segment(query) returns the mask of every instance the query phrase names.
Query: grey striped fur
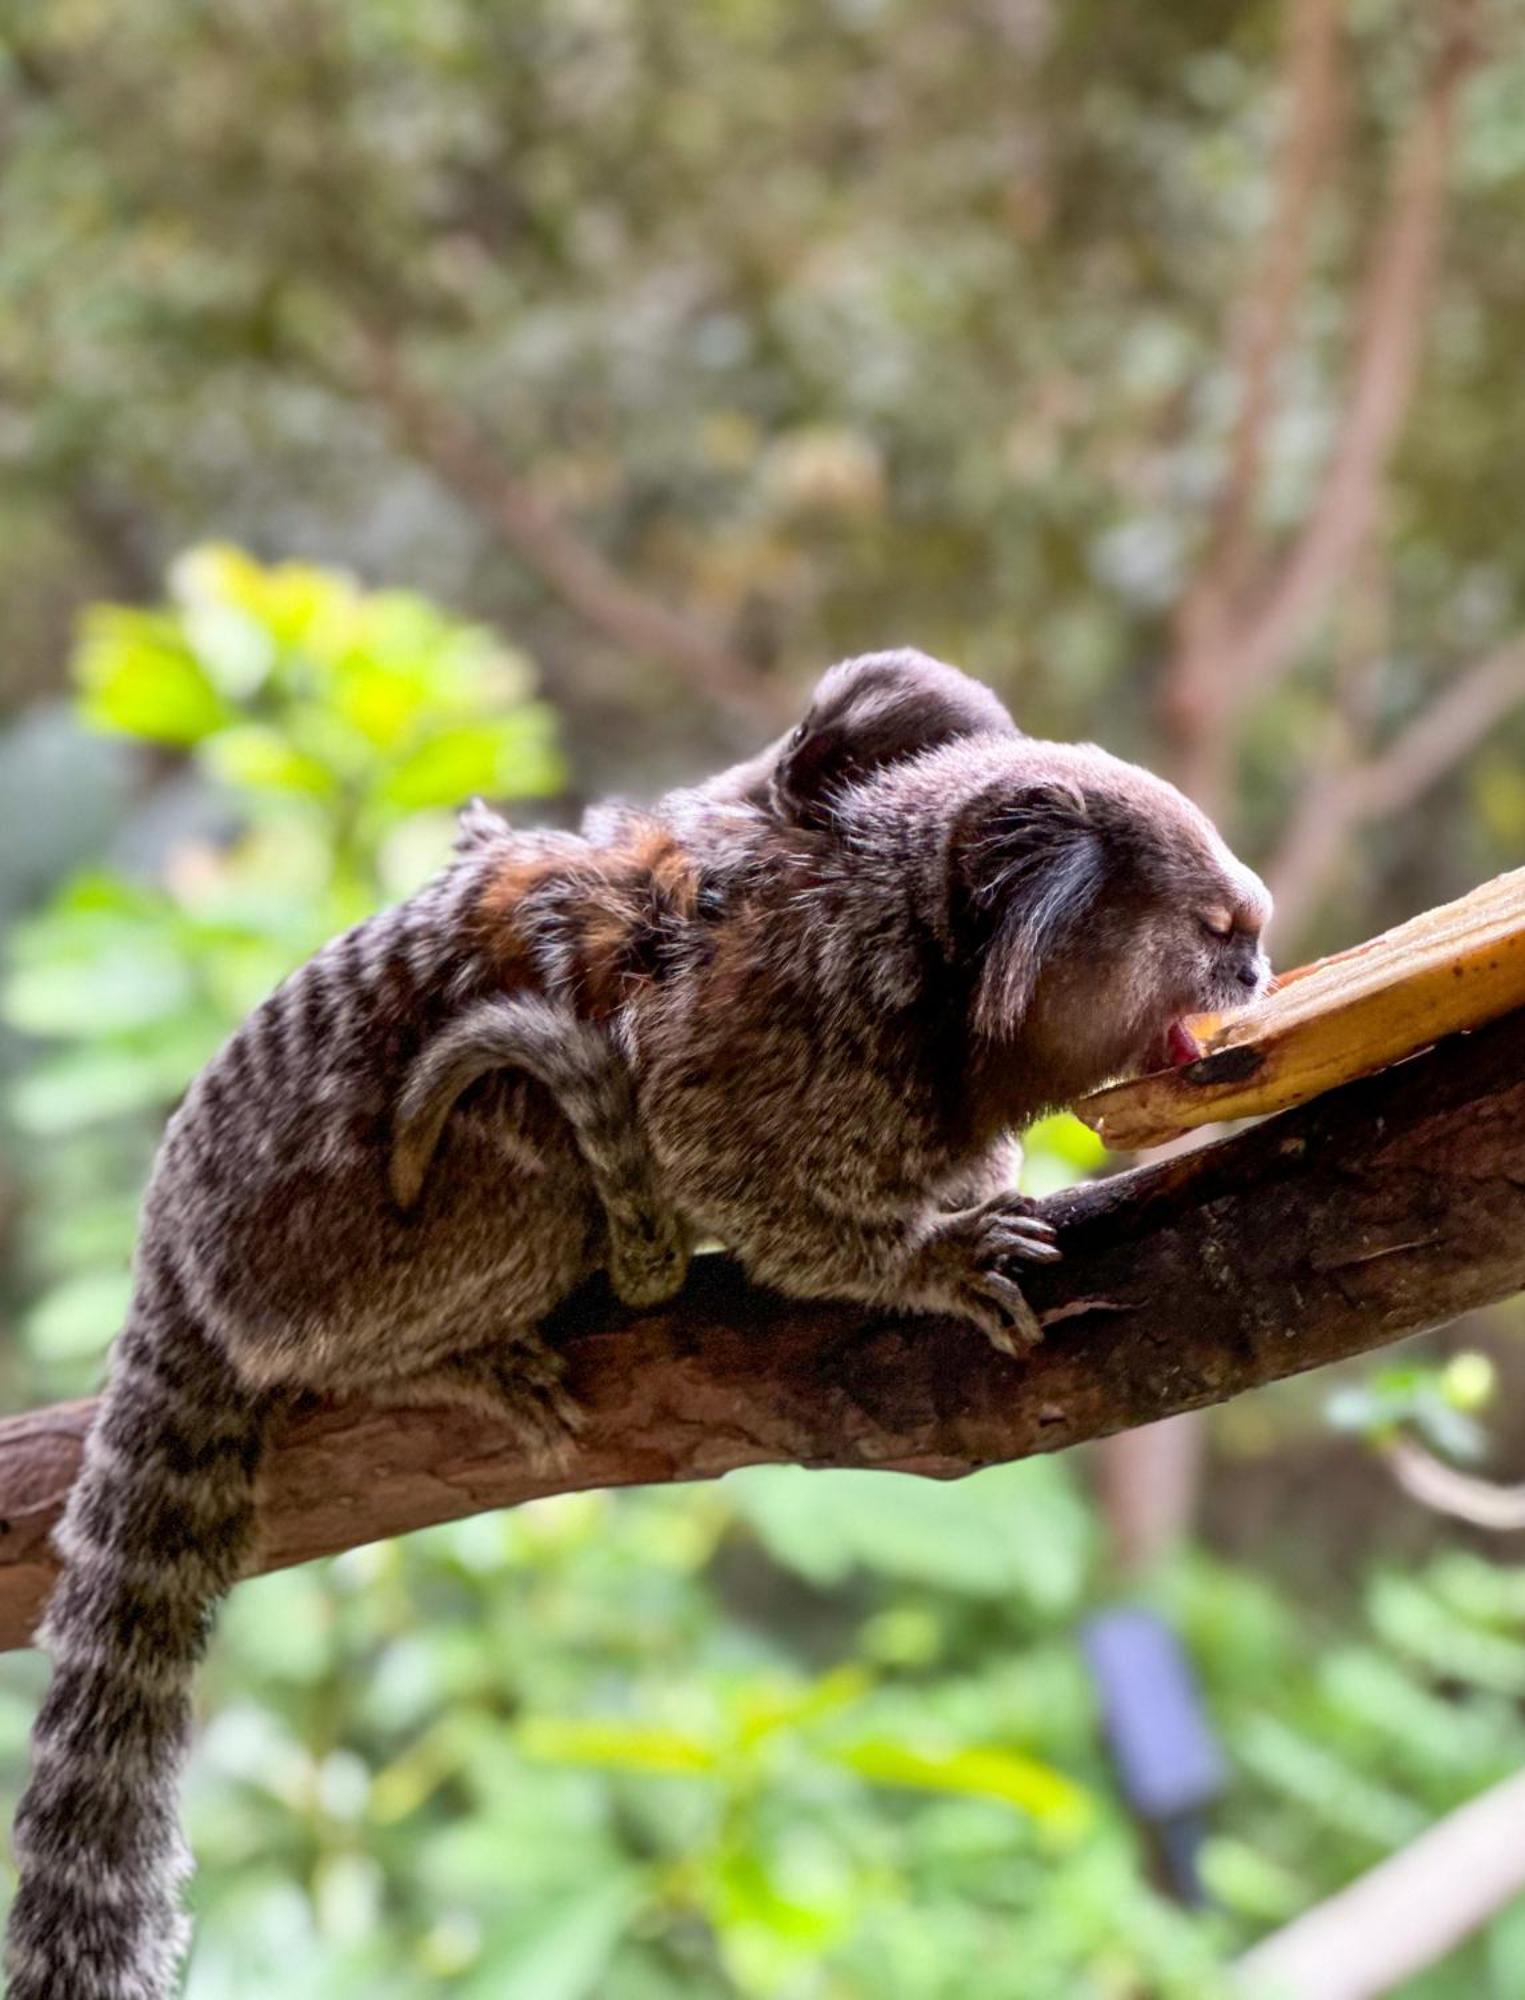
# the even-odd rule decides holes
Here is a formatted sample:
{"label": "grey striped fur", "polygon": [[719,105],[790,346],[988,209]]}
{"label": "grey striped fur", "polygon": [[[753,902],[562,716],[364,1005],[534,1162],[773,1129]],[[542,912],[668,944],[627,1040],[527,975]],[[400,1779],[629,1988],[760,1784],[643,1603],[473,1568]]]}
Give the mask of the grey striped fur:
{"label": "grey striped fur", "polygon": [[[175,1792],[189,1734],[189,1684],[217,1602],[247,1561],[257,1469],[267,1425],[295,1392],[311,1391],[484,1404],[502,1414],[526,1449],[547,1452],[574,1417],[535,1323],[600,1263],[632,1304],[668,1297],[684,1276],[689,1234],[662,1190],[638,1111],[623,1018],[589,1019],[587,933],[622,930],[666,952],[683,933],[670,855],[660,889],[636,860],[604,882],[593,848],[569,835],[513,834],[476,801],[462,814],[458,863],[416,897],[333,942],[257,1010],[193,1086],[167,1133],[144,1209],[134,1301],[59,1540],[67,1565],[44,1628],[56,1664],[14,1833],[22,1879],[6,1943],[12,2000],[165,2000],[185,1941],[177,1899],[188,1865],[176,1825]],[[904,653],[846,663],[828,675],[802,728],[705,788],[674,796],[665,817],[722,876],[743,865],[756,814],[815,824],[842,783],[950,734],[1011,727],[992,695],[926,656]],[[507,994],[480,907],[496,873],[510,866],[527,881],[512,915],[534,990]],[[621,807],[601,835],[627,852],[649,838],[649,816]]]}
{"label": "grey striped fur", "polygon": [[[168,1127],[143,1208],[133,1302],[58,1539],[66,1565],[44,1625],[55,1669],[35,1730],[31,1776],[16,1817],[14,1846],[21,1877],[6,1947],[10,2000],[167,2000],[186,1938],[178,1897],[189,1865],[176,1822],[176,1786],[190,1731],[190,1683],[216,1604],[249,1559],[258,1466],[267,1427],[297,1392],[463,1402],[495,1411],[520,1449],[553,1453],[575,1417],[537,1323],[607,1256],[605,1205],[627,1150],[614,1127],[629,1116],[629,1074],[609,1035],[568,1012],[575,907],[593,911],[607,933],[628,897],[631,931],[649,914],[639,863],[610,885],[593,850],[576,836],[491,832],[417,896],[333,941],[257,1009],[193,1085]],[[396,1099],[423,1048],[449,1051],[451,1024],[504,1006],[504,927],[513,932],[512,971],[560,994],[555,1008],[526,1005],[545,1072],[582,1116],[602,1185],[520,1043],[520,1074],[485,1076],[454,1110],[423,1195],[404,1217],[386,1185]],[[550,1055],[562,1030],[570,1053],[558,1069]],[[499,885],[523,882],[517,901],[504,906]],[[557,946],[549,972],[536,957],[542,942]]]}
{"label": "grey striped fur", "polygon": [[[615,846],[657,820],[675,829],[706,871],[711,894],[723,900],[727,876],[744,864],[745,849],[735,851],[738,826],[749,833],[748,806],[781,827],[830,828],[836,798],[865,778],[917,754],[972,735],[1014,736],[1020,733],[995,694],[959,670],[915,649],[902,648],[844,659],[825,673],[800,724],[765,749],[700,786],[676,791],[650,808],[605,801],[589,809],[582,825],[586,839]],[[674,1295],[686,1274],[689,1242],[681,1221],[659,1193],[624,1054],[596,1028],[578,1028],[569,1006],[496,1001],[450,1025],[439,1044],[424,1051],[402,1097],[391,1176],[395,1197],[405,1209],[416,1200],[450,1110],[465,1088],[495,1068],[522,1068],[548,1086],[577,1134],[604,1206],[609,1229],[608,1272],[617,1295],[632,1305],[656,1304]],[[457,846],[463,851],[506,834],[506,823],[478,798],[462,811]]]}

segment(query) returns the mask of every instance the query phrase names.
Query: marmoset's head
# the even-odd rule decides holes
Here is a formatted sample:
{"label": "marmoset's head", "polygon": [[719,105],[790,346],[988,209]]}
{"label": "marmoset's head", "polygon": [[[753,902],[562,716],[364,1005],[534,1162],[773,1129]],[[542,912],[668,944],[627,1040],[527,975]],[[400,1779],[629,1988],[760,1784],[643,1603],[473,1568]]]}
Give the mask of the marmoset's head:
{"label": "marmoset's head", "polygon": [[800,724],[745,762],[732,767],[679,799],[713,804],[754,806],[785,826],[824,827],[830,824],[834,800],[848,787],[915,755],[973,735],[1016,736],[1020,733],[1001,701],[991,690],[949,664],[910,647],[855,656],[836,664],[822,675]]}
{"label": "marmoset's head", "polygon": [[769,755],[766,802],[777,819],[802,826],[826,826],[842,790],[904,759],[973,736],[1016,737],[1021,733],[994,692],[958,669],[917,650],[904,648],[853,657],[832,667],[818,683],[803,720]]}
{"label": "marmoset's head", "polygon": [[1192,1060],[1199,1050],[1186,1024],[1190,1016],[1239,1009],[1264,989],[1270,971],[1260,943],[1272,906],[1262,881],[1234,857],[1204,814],[1166,782],[1091,745],[1070,746],[1009,737],[979,737],[918,758],[857,792],[849,812],[853,844],[893,837],[955,982],[966,994],[971,1047],[982,1067],[997,1076],[1009,1070],[1014,1090],[1041,1087],[1041,1102],[1062,1104],[1114,1077]]}

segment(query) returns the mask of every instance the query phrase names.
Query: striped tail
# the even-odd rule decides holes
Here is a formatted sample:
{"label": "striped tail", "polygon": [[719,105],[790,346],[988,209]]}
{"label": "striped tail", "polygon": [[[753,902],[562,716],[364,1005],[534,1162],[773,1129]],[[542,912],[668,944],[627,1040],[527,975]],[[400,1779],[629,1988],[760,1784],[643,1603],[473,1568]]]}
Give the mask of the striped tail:
{"label": "striped tail", "polygon": [[603,1209],[608,1233],[607,1267],[616,1295],[630,1305],[654,1305],[672,1298],[687,1273],[691,1245],[687,1229],[662,1192],[641,1121],[632,1071],[611,1027],[580,1021],[567,1009],[532,996],[498,996],[472,1006],[423,1049],[407,1078],[395,1115],[388,1181],[397,1204],[406,1211],[418,1201],[451,1111],[465,1091],[487,1073],[517,1068],[547,1087],[570,1126]]}
{"label": "striped tail", "polygon": [[409,1073],[396,1111],[389,1179],[394,1198],[405,1211],[417,1203],[447,1122],[459,1098],[483,1076],[504,1069],[519,1069],[549,1087],[582,1141],[582,1107],[614,1099],[604,1123],[617,1130],[622,1122],[634,1131],[636,1117],[628,1068],[616,1055],[608,1032],[576,1019],[569,1010],[531,996],[497,997],[470,1006],[425,1046]]}
{"label": "striped tail", "polygon": [[192,1679],[209,1634],[214,1605],[238,1578],[250,1547],[266,1402],[242,1389],[187,1305],[172,1274],[144,1270],[114,1355],[112,1375],[57,1537],[66,1564],[42,1627],[54,1673],[33,1733],[31,1776],[18,1810],[13,1841],[21,1879],[5,1942],[9,2000],[165,2000],[176,1991],[188,1930],[179,1895],[191,1866],[177,1820],[177,1784],[190,1736]]}

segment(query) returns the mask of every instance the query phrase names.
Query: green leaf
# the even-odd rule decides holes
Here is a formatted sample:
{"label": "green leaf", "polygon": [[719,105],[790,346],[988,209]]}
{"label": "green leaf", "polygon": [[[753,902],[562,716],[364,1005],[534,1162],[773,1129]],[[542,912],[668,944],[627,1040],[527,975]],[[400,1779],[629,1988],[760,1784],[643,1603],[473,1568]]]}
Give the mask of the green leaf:
{"label": "green leaf", "polygon": [[529,1716],[521,1722],[517,1738],[526,1755],[545,1761],[665,1776],[713,1775],[722,1761],[710,1744],[683,1732],[663,1727],[609,1720]]}
{"label": "green leaf", "polygon": [[10,1099],[11,1114],[25,1131],[37,1136],[55,1136],[132,1112],[163,1109],[174,1102],[197,1065],[174,1047],[150,1051],[108,1045],[83,1047],[35,1063],[13,1088]]}
{"label": "green leaf", "polygon": [[922,1750],[889,1739],[868,1739],[828,1753],[831,1759],[872,1783],[1000,1801],[1070,1836],[1082,1832],[1092,1819],[1093,1809],[1087,1792],[1051,1767],[1010,1749],[977,1745],[943,1752]]}
{"label": "green leaf", "polygon": [[123,1323],[132,1292],[131,1272],[116,1269],[81,1273],[60,1282],[42,1295],[26,1318],[27,1339],[38,1354],[52,1361],[73,1360],[103,1354]]}
{"label": "green leaf", "polygon": [[1367,1777],[1325,1742],[1317,1741],[1270,1713],[1248,1717],[1237,1733],[1235,1747],[1239,1759],[1265,1783],[1300,1805],[1325,1824],[1381,1848],[1393,1848],[1415,1838],[1426,1823],[1426,1813],[1402,1792]]}
{"label": "green leaf", "polygon": [[1101,1171],[1108,1158],[1107,1149],[1092,1130],[1072,1114],[1062,1113],[1041,1120],[1023,1133],[1022,1189],[1032,1196],[1043,1196],[1059,1191]]}
{"label": "green leaf", "polygon": [[452,805],[477,792],[490,797],[522,797],[546,794],[557,789],[563,777],[549,712],[538,706],[527,706],[499,720],[439,730],[391,767],[379,788],[379,797],[391,806],[410,811]]}
{"label": "green leaf", "polygon": [[247,701],[267,679],[275,657],[275,646],[267,628],[247,613],[229,604],[210,602],[186,611],[183,628],[190,648],[215,688],[231,702]]}
{"label": "green leaf", "polygon": [[251,724],[222,731],[206,744],[203,753],[208,769],[233,787],[262,792],[297,793],[329,799],[339,790],[335,774],[323,761],[301,749],[274,726]]}
{"label": "green leaf", "polygon": [[4,1017],[23,1032],[38,1036],[101,1037],[145,1026],[182,1010],[195,996],[190,969],[183,958],[168,950],[167,940],[145,935],[136,926],[111,925],[100,930],[98,948],[18,967],[4,988]]}
{"label": "green leaf", "polygon": [[81,713],[96,726],[160,743],[190,747],[223,726],[231,713],[174,621],[161,613],[106,608],[88,612],[72,666],[82,690]]}
{"label": "green leaf", "polygon": [[1083,1587],[1091,1544],[1091,1525],[1065,1470],[1051,1462],[1031,1461],[939,1485],[889,1472],[811,1471],[789,1467],[752,1469],[729,1476],[724,1489],[775,1559],[821,1586],[840,1583],[856,1568],[978,1597],[1002,1599],[1015,1595],[1052,1609],[1075,1604]]}
{"label": "green leaf", "polygon": [[777,1853],[764,1853],[748,1845],[727,1849],[711,1879],[708,1913],[719,1934],[726,1962],[744,1992],[786,1993],[798,1989],[799,1973],[819,1963],[823,1951],[852,1931],[857,1916],[852,1880],[828,1847],[806,1838],[784,1844]]}
{"label": "green leaf", "polygon": [[859,1703],[873,1685],[868,1674],[855,1664],[846,1664],[814,1680],[798,1686],[772,1684],[744,1688],[737,1703],[736,1741],[741,1748],[750,1749],[782,1731],[797,1730]]}
{"label": "green leaf", "polygon": [[1438,1677],[1517,1697],[1525,1697],[1525,1642],[1457,1619],[1455,1612],[1420,1581],[1390,1573],[1377,1576],[1369,1591],[1369,1606],[1374,1627],[1392,1648],[1425,1665]]}
{"label": "green leaf", "polygon": [[582,1892],[510,1918],[494,1929],[487,1966],[463,1988],[468,2000],[587,2000],[601,1990],[601,1983],[619,1942],[648,1892],[644,1876],[632,1870],[597,1882]]}
{"label": "green leaf", "polygon": [[1214,1900],[1264,1926],[1284,1924],[1313,1901],[1309,1883],[1246,1842],[1224,1836],[1207,1840],[1200,1856],[1204,1881]]}

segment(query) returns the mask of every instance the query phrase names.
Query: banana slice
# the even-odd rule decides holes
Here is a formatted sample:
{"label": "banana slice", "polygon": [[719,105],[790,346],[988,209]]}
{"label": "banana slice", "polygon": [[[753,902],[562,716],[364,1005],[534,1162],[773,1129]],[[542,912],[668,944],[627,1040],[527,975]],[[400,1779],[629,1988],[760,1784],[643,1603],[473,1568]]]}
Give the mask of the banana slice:
{"label": "banana slice", "polygon": [[1198,1017],[1187,1024],[1205,1050],[1197,1061],[1110,1087],[1082,1100],[1073,1109],[1112,1148],[1132,1150],[1157,1146],[1200,1124],[1259,1116],[1289,1107],[1415,1054],[1450,1033],[1479,1026],[1525,1004],[1525,868],[1493,879],[1459,900],[1423,914],[1365,943],[1281,976],[1270,995],[1233,1017]]}

